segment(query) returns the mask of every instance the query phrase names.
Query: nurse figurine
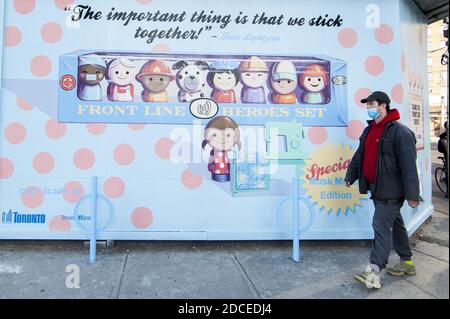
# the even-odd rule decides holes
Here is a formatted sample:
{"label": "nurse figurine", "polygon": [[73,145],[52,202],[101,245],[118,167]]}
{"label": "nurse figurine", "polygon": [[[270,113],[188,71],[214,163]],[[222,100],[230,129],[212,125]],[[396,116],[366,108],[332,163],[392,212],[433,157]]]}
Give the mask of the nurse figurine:
{"label": "nurse figurine", "polygon": [[218,103],[237,103],[236,95],[234,89],[240,81],[240,73],[238,69],[238,64],[234,62],[230,61],[214,61],[210,66],[210,70],[207,79],[208,83],[213,89],[211,94],[211,98]]}
{"label": "nurse figurine", "polygon": [[266,103],[266,99],[264,86],[267,80],[268,76],[268,68],[265,62],[261,59],[253,55],[252,57],[242,62],[240,66],[241,80],[243,87],[241,94],[241,101],[244,103],[253,103],[264,104]]}
{"label": "nurse figurine", "polygon": [[106,64],[104,59],[97,56],[81,56],[78,68],[78,78],[79,82],[78,89],[78,96],[80,100],[87,101],[102,101],[102,88],[100,84],[103,79],[104,79],[106,71]]}
{"label": "nurse figurine", "polygon": [[224,116],[218,116],[213,119],[206,125],[204,133],[204,139],[202,145],[203,150],[208,144],[211,148],[208,166],[208,170],[211,174],[212,181],[220,182],[230,182],[230,163],[229,159],[233,150],[236,144],[239,151],[241,148],[240,131],[237,123],[231,118]]}
{"label": "nurse figurine", "polygon": [[108,65],[107,78],[109,82],[108,90],[108,98],[110,101],[121,102],[132,102],[134,98],[134,86],[132,82],[135,78],[137,72],[137,68],[131,60],[124,58],[113,59]]}
{"label": "nurse figurine", "polygon": [[163,61],[159,60],[150,60],[143,65],[139,73],[135,78],[140,82],[144,89],[142,93],[142,100],[145,102],[168,102],[168,94],[166,90],[169,85],[174,79],[174,75],[172,75],[170,67],[166,65]]}
{"label": "nurse figurine", "polygon": [[289,61],[282,61],[274,64],[272,68],[271,79],[271,86],[273,91],[271,95],[271,102],[275,104],[296,104],[296,96],[295,92],[297,85],[297,77],[295,65]]}
{"label": "nurse figurine", "polygon": [[301,102],[308,104],[322,104],[327,101],[327,97],[324,92],[329,84],[329,74],[323,66],[319,64],[311,64],[303,68],[299,76],[299,85],[302,90],[303,88],[303,93],[301,97]]}

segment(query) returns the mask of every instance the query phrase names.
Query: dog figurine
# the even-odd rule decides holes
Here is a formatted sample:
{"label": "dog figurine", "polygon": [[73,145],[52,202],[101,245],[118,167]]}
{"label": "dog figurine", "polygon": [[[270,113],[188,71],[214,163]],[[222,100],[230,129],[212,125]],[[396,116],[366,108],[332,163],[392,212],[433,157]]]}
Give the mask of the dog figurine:
{"label": "dog figurine", "polygon": [[182,60],[175,63],[172,67],[172,69],[177,71],[176,77],[178,86],[180,90],[178,94],[178,98],[180,102],[191,102],[196,99],[203,98],[205,97],[203,90],[207,83],[206,78],[206,72],[209,68],[208,62],[202,61],[197,61],[191,64],[186,61]]}

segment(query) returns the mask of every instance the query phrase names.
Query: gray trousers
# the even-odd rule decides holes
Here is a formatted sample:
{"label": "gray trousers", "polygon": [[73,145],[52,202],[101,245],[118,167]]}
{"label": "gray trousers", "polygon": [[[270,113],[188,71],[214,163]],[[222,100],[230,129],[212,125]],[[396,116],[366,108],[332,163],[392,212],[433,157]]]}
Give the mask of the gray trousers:
{"label": "gray trousers", "polygon": [[380,270],[385,268],[388,263],[390,252],[393,247],[402,260],[406,261],[411,260],[412,254],[409,239],[400,210],[405,200],[398,200],[384,201],[374,200],[375,211],[372,224],[374,231],[374,236],[373,245],[370,257],[370,263],[378,266]]}

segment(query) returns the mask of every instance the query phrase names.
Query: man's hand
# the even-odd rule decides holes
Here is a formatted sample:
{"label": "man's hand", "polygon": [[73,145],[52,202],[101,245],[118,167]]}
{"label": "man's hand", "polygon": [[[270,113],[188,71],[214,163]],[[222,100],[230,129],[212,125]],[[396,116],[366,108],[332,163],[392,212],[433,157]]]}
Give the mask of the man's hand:
{"label": "man's hand", "polygon": [[347,187],[351,187],[352,183],[351,183],[348,181],[345,182]]}
{"label": "man's hand", "polygon": [[415,208],[420,204],[419,201],[411,200],[407,200],[409,206],[413,208]]}

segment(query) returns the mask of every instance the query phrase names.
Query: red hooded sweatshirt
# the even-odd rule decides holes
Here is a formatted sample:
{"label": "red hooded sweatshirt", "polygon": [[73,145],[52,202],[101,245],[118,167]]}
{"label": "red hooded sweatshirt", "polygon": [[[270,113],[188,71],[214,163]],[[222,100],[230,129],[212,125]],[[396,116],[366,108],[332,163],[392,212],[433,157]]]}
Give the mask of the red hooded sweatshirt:
{"label": "red hooded sweatshirt", "polygon": [[369,132],[365,140],[364,148],[363,161],[363,174],[367,181],[371,183],[375,183],[376,175],[377,164],[378,150],[378,143],[381,136],[386,126],[390,122],[395,121],[400,119],[400,115],[397,109],[392,109],[382,121],[377,124],[375,120],[371,123]]}

